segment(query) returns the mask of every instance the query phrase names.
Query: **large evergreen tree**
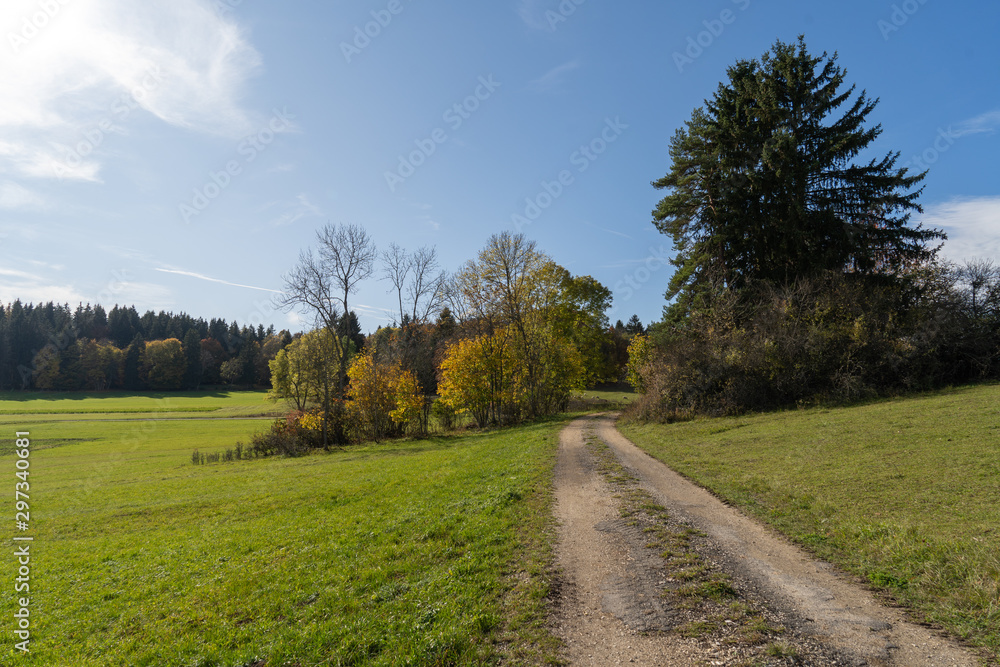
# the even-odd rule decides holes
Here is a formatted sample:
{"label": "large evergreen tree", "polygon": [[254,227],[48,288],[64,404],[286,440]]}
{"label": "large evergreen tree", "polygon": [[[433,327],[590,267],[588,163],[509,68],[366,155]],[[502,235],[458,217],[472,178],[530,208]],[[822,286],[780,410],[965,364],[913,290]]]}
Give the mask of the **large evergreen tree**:
{"label": "large evergreen tree", "polygon": [[739,289],[758,281],[783,284],[831,270],[866,276],[895,277],[905,267],[929,259],[936,250],[929,245],[945,236],[940,232],[909,225],[911,212],[921,211],[917,201],[921,189],[914,189],[925,176],[897,166],[898,152],[873,159],[863,155],[882,131],[881,125],[865,128],[866,119],[878,103],[862,91],[852,102],[855,86],[843,90],[846,72],[837,65],[837,56],[811,56],[801,36],[797,44],[776,43],[760,60],[741,61],[728,69],[728,79],[675,135],[671,143],[672,169],[653,186],[669,192],[652,214],[657,228],[674,239],[676,271],[666,295],[677,298],[672,315],[684,316],[701,296],[723,287]]}

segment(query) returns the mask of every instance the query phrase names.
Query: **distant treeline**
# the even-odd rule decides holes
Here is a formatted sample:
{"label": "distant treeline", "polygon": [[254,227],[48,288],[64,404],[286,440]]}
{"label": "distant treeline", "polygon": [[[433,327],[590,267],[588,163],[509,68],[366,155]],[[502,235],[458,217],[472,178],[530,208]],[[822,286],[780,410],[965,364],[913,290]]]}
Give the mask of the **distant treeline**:
{"label": "distant treeline", "polygon": [[243,326],[218,317],[208,321],[185,314],[148,311],[140,316],[134,307],[115,306],[108,312],[100,305],[79,305],[75,308],[50,302],[36,305],[17,300],[8,305],[0,304],[0,390],[61,390],[150,389],[159,390],[192,389],[205,385],[269,386],[270,382],[268,363],[292,338],[288,332],[275,332],[274,328]]}

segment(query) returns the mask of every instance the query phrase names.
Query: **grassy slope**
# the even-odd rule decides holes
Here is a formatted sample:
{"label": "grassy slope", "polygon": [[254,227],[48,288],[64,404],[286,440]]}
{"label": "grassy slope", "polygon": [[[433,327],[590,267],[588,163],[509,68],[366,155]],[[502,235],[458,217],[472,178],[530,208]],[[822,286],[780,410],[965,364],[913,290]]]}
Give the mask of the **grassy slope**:
{"label": "grassy slope", "polygon": [[[6,428],[31,431],[34,450],[31,461],[33,643],[31,656],[16,658],[23,665],[244,665],[260,657],[267,664],[429,664],[492,662],[502,654],[528,662],[539,661],[556,646],[544,629],[545,568],[551,543],[550,479],[560,424],[555,422],[505,431],[358,448],[297,459],[274,459],[202,466],[190,465],[191,450],[221,450],[262,426],[259,421],[34,422],[27,416]],[[13,581],[16,562],[0,559],[0,580]],[[12,619],[13,592],[0,597],[0,615]],[[12,495],[14,456],[0,456],[0,467],[8,466]],[[115,398],[114,410],[135,407],[129,400]],[[206,406],[193,399],[189,407]]]}
{"label": "grassy slope", "polygon": [[874,587],[886,590],[925,618],[986,649],[994,661],[1000,657],[1000,386],[955,389],[937,394],[841,409],[816,409],[665,425],[622,424],[622,431],[643,449],[726,500],[767,521],[813,551],[866,578]]}

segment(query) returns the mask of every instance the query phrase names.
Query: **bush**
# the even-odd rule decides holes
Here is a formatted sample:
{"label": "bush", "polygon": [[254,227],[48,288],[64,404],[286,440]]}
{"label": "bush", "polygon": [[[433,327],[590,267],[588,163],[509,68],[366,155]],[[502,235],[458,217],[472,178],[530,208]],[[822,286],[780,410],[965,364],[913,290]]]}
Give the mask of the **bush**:
{"label": "bush", "polygon": [[997,371],[997,328],[971,326],[948,268],[932,267],[912,275],[906,284],[892,284],[833,274],[781,288],[765,285],[737,294],[722,290],[704,309],[671,328],[662,325],[651,334],[653,343],[629,363],[644,394],[630,412],[641,419],[674,420],[701,414],[719,415],[813,403],[842,403],[982,378]]}
{"label": "bush", "polygon": [[457,411],[449,404],[440,400],[434,400],[431,409],[431,413],[438,421],[442,429],[449,431],[454,430],[457,424]]}

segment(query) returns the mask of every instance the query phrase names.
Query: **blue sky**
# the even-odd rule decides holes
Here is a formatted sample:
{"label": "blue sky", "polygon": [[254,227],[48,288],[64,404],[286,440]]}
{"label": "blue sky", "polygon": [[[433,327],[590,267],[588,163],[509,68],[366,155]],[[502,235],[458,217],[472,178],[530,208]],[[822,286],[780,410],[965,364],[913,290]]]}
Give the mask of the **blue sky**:
{"label": "blue sky", "polygon": [[[822,2],[745,0],[681,1],[515,0],[470,3],[412,0],[349,2],[229,0],[3,0],[0,20],[0,300],[115,303],[301,329],[297,316],[273,310],[269,301],[317,229],[327,223],[363,224],[381,247],[435,245],[444,269],[455,270],[500,230],[522,231],[572,273],[592,275],[615,292],[612,321],[637,313],[646,323],[659,318],[670,273],[670,241],[651,226],[650,213],[662,195],[649,185],[669,170],[668,139],[714,90],[736,59],[758,57],[777,39],[791,41],[803,33],[812,52],[837,52],[850,82],[882,101],[870,120],[884,125],[876,152],[901,151],[903,161],[930,167],[919,221],[948,231],[948,258],[1000,257],[1000,181],[995,164],[1000,129],[1000,6],[996,2],[923,0]],[[353,299],[366,331],[392,321],[389,283],[370,280]]]}

